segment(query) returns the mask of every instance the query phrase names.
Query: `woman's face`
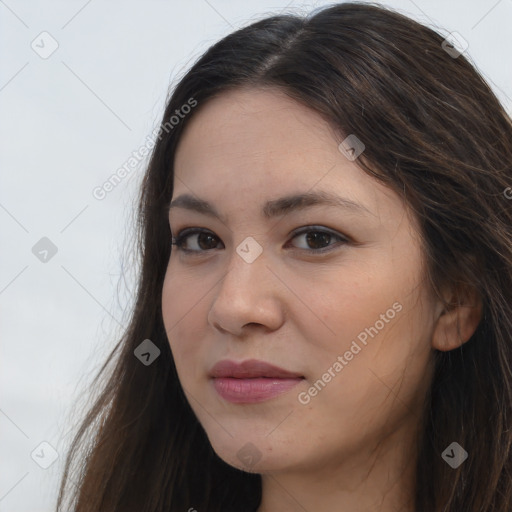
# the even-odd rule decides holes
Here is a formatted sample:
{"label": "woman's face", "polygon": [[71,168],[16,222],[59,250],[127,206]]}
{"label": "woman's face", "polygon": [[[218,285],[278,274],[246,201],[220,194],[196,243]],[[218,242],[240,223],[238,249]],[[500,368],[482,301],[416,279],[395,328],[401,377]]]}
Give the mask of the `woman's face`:
{"label": "woman's face", "polygon": [[[198,229],[185,238],[173,246],[163,288],[163,318],[179,378],[189,402],[217,454],[232,466],[255,472],[290,470],[331,466],[370,449],[391,433],[399,433],[402,440],[409,439],[419,418],[420,405],[431,379],[432,332],[439,310],[426,285],[418,229],[399,196],[358,169],[352,153],[338,149],[341,141],[319,115],[275,90],[249,89],[228,92],[206,104],[195,114],[181,140],[176,154],[173,200],[180,202],[170,208],[169,217],[173,238],[186,228]],[[237,363],[255,360],[276,366],[291,373],[272,373],[262,365],[251,364],[237,372],[228,366],[214,378],[210,375],[215,364],[227,360]],[[183,196],[209,203],[210,209],[197,208]],[[306,194],[304,201],[285,198]]]}

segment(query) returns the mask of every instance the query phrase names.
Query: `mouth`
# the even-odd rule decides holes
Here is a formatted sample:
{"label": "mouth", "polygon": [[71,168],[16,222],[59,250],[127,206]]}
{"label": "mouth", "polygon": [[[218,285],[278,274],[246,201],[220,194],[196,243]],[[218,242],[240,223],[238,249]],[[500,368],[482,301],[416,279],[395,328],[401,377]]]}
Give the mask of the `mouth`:
{"label": "mouth", "polygon": [[232,403],[256,403],[268,400],[284,393],[299,384],[305,378],[301,374],[289,371],[262,361],[252,359],[239,363],[228,360],[223,360],[214,365],[209,374],[216,392],[224,399]]}

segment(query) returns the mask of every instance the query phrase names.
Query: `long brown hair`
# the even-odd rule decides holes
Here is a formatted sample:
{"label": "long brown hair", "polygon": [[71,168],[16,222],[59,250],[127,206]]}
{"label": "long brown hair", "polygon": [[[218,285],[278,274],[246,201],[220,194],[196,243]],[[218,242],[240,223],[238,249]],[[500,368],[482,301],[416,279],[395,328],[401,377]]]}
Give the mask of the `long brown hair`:
{"label": "long brown hair", "polygon": [[[230,467],[214,453],[180,386],[162,319],[161,302],[162,285],[171,250],[169,226],[166,209],[173,192],[173,165],[175,150],[185,127],[207,101],[238,86],[275,87],[316,111],[342,134],[357,134],[367,147],[357,162],[362,169],[400,194],[419,218],[428,266],[428,279],[435,291],[446,285],[474,288],[483,302],[483,318],[471,339],[455,350],[434,353],[435,371],[426,402],[420,453],[417,463],[416,508],[418,512],[510,512],[512,508],[511,453],[512,429],[512,203],[503,191],[512,185],[512,121],[488,85],[464,55],[451,55],[440,34],[394,11],[373,4],[349,3],[331,6],[304,17],[285,15],[270,17],[232,33],[211,47],[189,70],[170,95],[161,124],[166,127],[155,145],[142,185],[137,214],[141,269],[135,306],[128,327],[94,382],[101,390],[79,428],[68,455],[57,507],[58,511],[93,512],[256,511],[261,499],[261,476]],[[455,440],[469,453],[468,460],[453,470],[440,455]],[[160,356],[148,367],[134,356],[135,348],[148,338],[161,350]],[[198,104],[177,122],[169,119],[186,104],[192,99]]]}

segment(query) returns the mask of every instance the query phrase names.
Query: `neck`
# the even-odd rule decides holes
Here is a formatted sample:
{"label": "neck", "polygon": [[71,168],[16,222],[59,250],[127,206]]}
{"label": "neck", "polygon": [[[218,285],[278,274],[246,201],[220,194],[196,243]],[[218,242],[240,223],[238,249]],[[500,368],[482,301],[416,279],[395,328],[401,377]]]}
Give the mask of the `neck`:
{"label": "neck", "polygon": [[334,510],[345,512],[414,512],[415,485],[417,453],[414,436],[404,434],[411,428],[404,425],[379,443],[349,452],[333,454],[327,464],[324,458],[321,465],[289,471],[275,471],[262,474],[262,502],[257,512],[330,512]]}

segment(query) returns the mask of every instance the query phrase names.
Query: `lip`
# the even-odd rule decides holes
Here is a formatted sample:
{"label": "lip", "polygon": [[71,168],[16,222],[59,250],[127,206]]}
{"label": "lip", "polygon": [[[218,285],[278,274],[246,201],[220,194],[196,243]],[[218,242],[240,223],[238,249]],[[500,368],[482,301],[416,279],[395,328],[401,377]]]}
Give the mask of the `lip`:
{"label": "lip", "polygon": [[298,373],[292,372],[259,360],[251,359],[239,363],[231,360],[224,360],[217,362],[209,372],[216,392],[227,401],[234,403],[256,403],[271,399],[289,390],[301,382],[305,378]]}
{"label": "lip", "polygon": [[230,360],[222,360],[215,364],[210,371],[210,376],[215,378],[222,377],[228,377],[241,379],[262,377],[269,378],[285,379],[294,378],[304,378],[301,374],[288,371],[284,369],[262,361],[254,359],[250,359],[242,362],[237,362]]}

